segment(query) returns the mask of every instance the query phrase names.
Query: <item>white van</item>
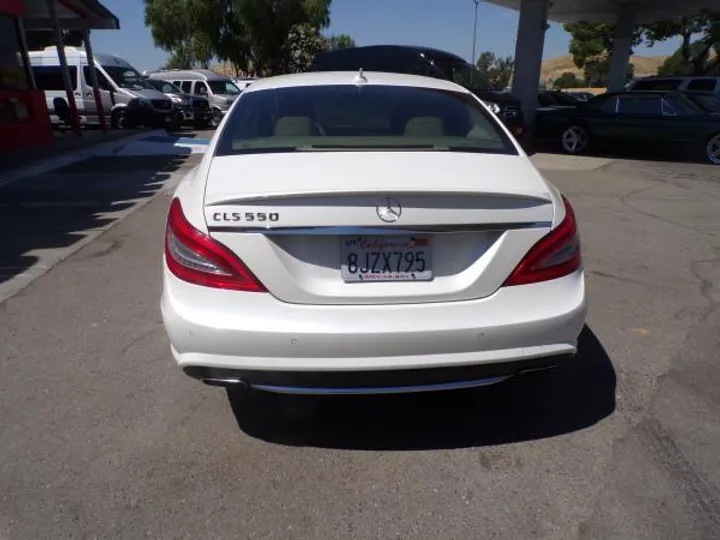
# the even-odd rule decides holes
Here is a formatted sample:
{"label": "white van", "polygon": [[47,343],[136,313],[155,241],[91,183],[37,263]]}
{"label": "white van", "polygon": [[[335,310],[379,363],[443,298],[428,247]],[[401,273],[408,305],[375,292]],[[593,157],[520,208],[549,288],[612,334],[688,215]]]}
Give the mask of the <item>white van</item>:
{"label": "white van", "polygon": [[[160,125],[173,115],[173,105],[171,100],[151,86],[132,65],[123,59],[112,55],[96,54],[94,60],[104,114],[112,127],[116,129],[126,127],[130,110],[126,110],[128,103],[138,103],[142,109],[142,116]],[[67,99],[66,93],[56,47],[52,46],[40,51],[29,51],[29,57],[37,87],[45,92],[46,100],[52,123],[59,123],[59,118],[54,113],[54,98]],[[99,120],[86,53],[84,49],[65,47],[65,51],[76,103],[82,124],[98,124]],[[133,117],[138,114],[134,110]]]}
{"label": "white van", "polygon": [[212,123],[213,128],[217,126],[241,92],[231,78],[208,70],[196,69],[198,70],[163,70],[148,72],[148,78],[152,80],[161,80],[172,83],[188,94],[201,96],[207,99],[214,113]]}

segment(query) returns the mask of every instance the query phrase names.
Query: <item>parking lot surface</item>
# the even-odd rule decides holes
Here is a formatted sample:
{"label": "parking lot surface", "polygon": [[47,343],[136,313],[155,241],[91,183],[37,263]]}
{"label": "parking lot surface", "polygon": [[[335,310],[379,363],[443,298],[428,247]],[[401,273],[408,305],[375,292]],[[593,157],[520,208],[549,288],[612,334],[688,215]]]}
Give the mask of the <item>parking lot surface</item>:
{"label": "parking lot surface", "polygon": [[[526,377],[487,389],[434,395],[283,401],[287,414],[277,418],[186,377],[173,364],[159,314],[160,257],[172,175],[161,181],[141,205],[0,305],[0,411],[0,539],[80,538],[234,539],[239,538],[393,538],[720,539],[720,250],[720,169],[702,165],[607,160],[569,165],[557,157],[537,162],[574,204],[582,233],[591,311],[578,358],[555,373]],[[21,259],[46,233],[17,246],[18,267],[30,262]],[[14,208],[14,220],[34,222],[27,205]],[[48,209],[34,215],[48,227]],[[138,186],[149,184],[143,167]],[[66,234],[84,224],[67,224]],[[112,199],[138,199],[122,193]]]}

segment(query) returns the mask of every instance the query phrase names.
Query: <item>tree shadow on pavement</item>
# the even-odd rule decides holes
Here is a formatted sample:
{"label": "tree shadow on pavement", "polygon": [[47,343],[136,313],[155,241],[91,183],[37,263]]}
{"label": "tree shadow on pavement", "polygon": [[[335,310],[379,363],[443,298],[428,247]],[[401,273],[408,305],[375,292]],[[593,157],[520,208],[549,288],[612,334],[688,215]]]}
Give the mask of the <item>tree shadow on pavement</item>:
{"label": "tree shadow on pavement", "polygon": [[318,398],[253,394],[251,399],[241,393],[228,391],[228,396],[239,427],[249,435],[266,441],[284,445],[363,450],[412,450],[445,449],[494,445],[540,439],[568,433],[592,426],[615,411],[616,375],[611,361],[601,343],[589,328],[585,327],[580,337],[578,355],[557,370],[527,375],[490,387],[462,391],[407,395]]}
{"label": "tree shadow on pavement", "polygon": [[19,180],[0,189],[0,228],[6,232],[0,237],[0,284],[24,273],[33,272],[32,267],[42,262],[36,251],[69,247],[83,239],[89,232],[106,227],[118,219],[122,211],[155,194],[188,159],[186,155],[168,155],[164,156],[105,156],[93,158],[44,174]]}

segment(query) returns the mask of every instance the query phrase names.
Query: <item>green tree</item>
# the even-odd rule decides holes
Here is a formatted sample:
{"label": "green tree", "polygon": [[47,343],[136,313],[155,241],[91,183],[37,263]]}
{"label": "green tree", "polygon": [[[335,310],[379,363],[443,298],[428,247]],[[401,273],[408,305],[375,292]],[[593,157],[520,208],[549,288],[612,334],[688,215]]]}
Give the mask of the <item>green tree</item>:
{"label": "green tree", "polygon": [[[150,28],[156,44],[184,63],[189,61],[191,65],[206,65],[214,58],[231,63],[237,72],[251,69],[263,75],[298,69],[297,43],[308,44],[312,41],[305,38],[327,27],[329,23],[330,0],[145,0],[146,23]],[[310,33],[309,26],[315,29]]]}
{"label": "green tree", "polygon": [[320,34],[316,28],[308,24],[301,24],[291,28],[285,45],[287,49],[287,63],[286,70],[292,72],[303,72],[308,70],[318,52],[322,51],[326,45],[326,41]]}
{"label": "green tree", "polygon": [[[297,61],[299,57],[297,51],[298,43],[310,46],[313,52],[315,47],[315,34],[329,25],[329,10],[331,0],[236,0],[234,12],[227,18],[230,24],[220,25],[226,29],[225,35],[216,41],[228,43],[232,46],[224,46],[218,56],[222,60],[227,60],[236,65],[252,65],[256,72],[267,75],[298,69]],[[305,39],[313,34],[313,39]]]}
{"label": "green tree", "polygon": [[208,65],[213,56],[213,44],[197,16],[203,9],[207,9],[206,3],[201,0],[145,0],[145,23],[150,28],[156,46],[170,53],[172,61],[189,67]]}
{"label": "green tree", "polygon": [[[606,87],[609,85],[610,63],[610,58],[606,56],[602,56],[585,62],[584,73],[587,84],[591,87]],[[634,78],[635,69],[634,64],[629,63],[626,75],[626,83]]]}
{"label": "green tree", "polygon": [[476,63],[477,68],[484,73],[488,74],[490,70],[496,62],[497,58],[494,52],[486,51],[479,54],[478,59]]}
{"label": "green tree", "polygon": [[509,84],[513,74],[514,68],[514,61],[513,57],[498,58],[492,51],[485,51],[480,54],[476,63],[478,69],[486,74],[492,85],[498,88],[506,88]]}
{"label": "green tree", "polygon": [[559,77],[553,81],[553,88],[558,89],[581,88],[586,86],[586,82],[578,78],[575,73],[571,72],[565,72]]}
{"label": "green tree", "polygon": [[[677,53],[668,60],[662,70],[666,73],[671,72],[699,76],[706,75],[717,70],[720,65],[720,59],[717,54],[713,56],[712,51],[720,54],[720,12],[715,12],[704,10],[692,17],[682,17],[672,20],[659,22],[643,27],[644,35],[650,45],[678,37],[682,38],[682,44]],[[700,35],[700,38],[693,42],[693,37]]]}
{"label": "green tree", "polygon": [[509,57],[497,59],[494,65],[493,65],[488,73],[488,77],[493,85],[498,88],[504,88],[508,87],[512,78],[514,70],[514,58],[509,56]]}
{"label": "green tree", "polygon": [[[597,24],[582,22],[564,24],[564,29],[572,36],[569,50],[577,67],[584,70],[586,78],[593,86],[607,86],[609,75],[610,59],[614,51],[615,43],[615,25]],[[632,54],[634,48],[642,42],[644,29],[639,26],[635,28],[632,38],[630,54]],[[635,69],[631,65],[627,74],[631,79]]]}
{"label": "green tree", "polygon": [[[693,76],[694,72],[694,67],[692,63],[688,61],[682,46],[668,57],[658,69],[657,74],[661,76]],[[690,45],[692,57],[697,55],[703,46],[698,40]],[[713,73],[711,68],[707,74]]]}
{"label": "green tree", "polygon": [[331,35],[324,38],[325,40],[324,49],[328,51],[336,50],[355,47],[356,45],[354,40],[351,36],[344,34],[337,35]]}

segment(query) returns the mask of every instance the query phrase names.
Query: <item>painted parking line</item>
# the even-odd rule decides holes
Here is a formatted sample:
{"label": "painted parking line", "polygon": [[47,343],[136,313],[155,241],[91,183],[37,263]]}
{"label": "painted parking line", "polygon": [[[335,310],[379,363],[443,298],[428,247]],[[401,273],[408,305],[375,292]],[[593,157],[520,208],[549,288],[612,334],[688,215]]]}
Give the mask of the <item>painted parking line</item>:
{"label": "painted parking line", "polygon": [[208,145],[210,141],[209,139],[205,139],[189,137],[176,137],[170,136],[154,135],[141,139],[150,142],[168,143],[187,144]]}

